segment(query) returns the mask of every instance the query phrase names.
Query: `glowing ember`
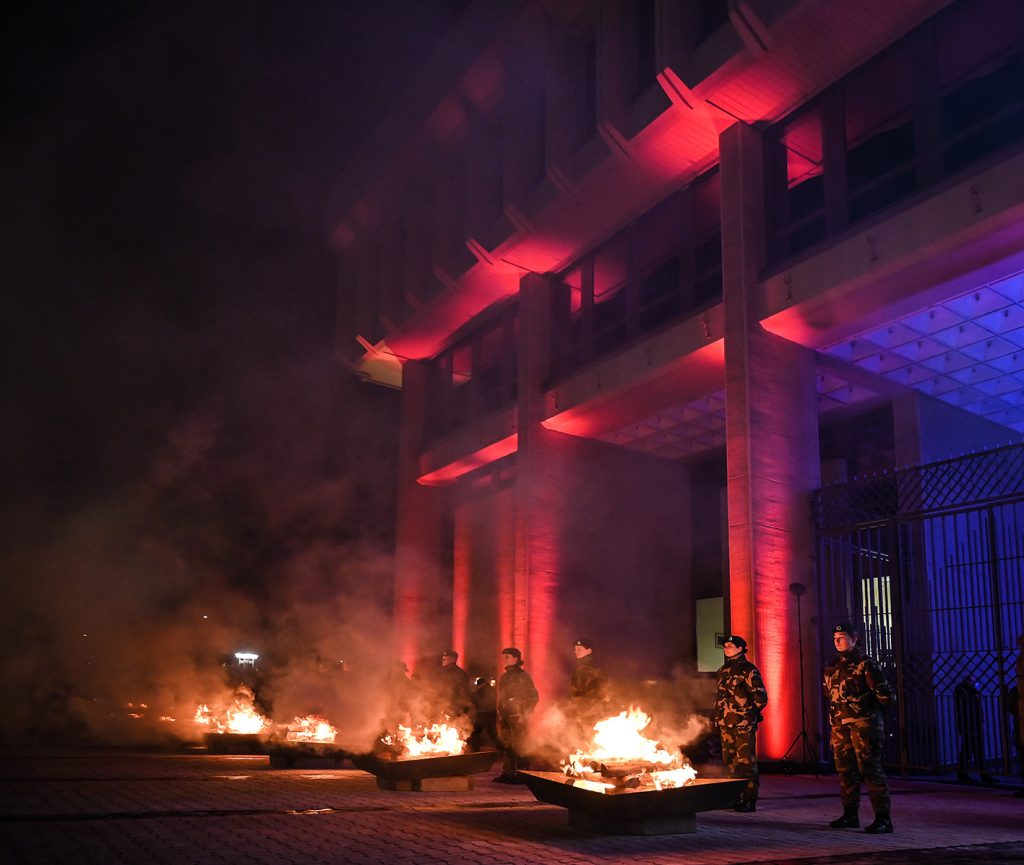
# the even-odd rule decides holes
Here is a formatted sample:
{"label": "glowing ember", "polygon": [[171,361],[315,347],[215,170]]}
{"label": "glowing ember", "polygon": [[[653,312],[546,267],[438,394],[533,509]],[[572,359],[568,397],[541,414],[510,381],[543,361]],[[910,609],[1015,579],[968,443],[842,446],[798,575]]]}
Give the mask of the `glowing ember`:
{"label": "glowing ember", "polygon": [[399,756],[403,758],[454,756],[464,753],[466,744],[457,728],[444,724],[434,724],[420,728],[414,733],[412,728],[399,724],[397,735],[387,734],[380,740]]}
{"label": "glowing ember", "polygon": [[579,784],[597,792],[605,792],[618,788],[652,786],[656,789],[685,786],[694,782],[697,773],[679,752],[671,753],[662,748],[659,743],[643,735],[643,731],[650,725],[651,718],[640,709],[633,707],[594,725],[593,747],[587,752],[577,751],[569,756],[563,766],[565,773],[580,779]]}
{"label": "glowing ember", "polygon": [[302,718],[296,718],[287,730],[286,741],[292,741],[334,743],[338,731],[324,718],[313,714]]}
{"label": "glowing ember", "polygon": [[126,709],[132,710],[127,713],[129,717],[135,719],[141,719],[145,717],[145,713],[140,710],[149,709],[148,704],[141,702],[126,702]]}

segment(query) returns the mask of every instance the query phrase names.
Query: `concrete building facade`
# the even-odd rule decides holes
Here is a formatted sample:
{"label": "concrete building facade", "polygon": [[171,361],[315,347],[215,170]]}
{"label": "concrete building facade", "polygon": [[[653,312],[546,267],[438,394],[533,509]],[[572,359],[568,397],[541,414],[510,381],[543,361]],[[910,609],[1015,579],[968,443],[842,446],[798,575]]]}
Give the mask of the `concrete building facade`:
{"label": "concrete building facade", "polygon": [[806,670],[804,704],[816,713],[820,643],[810,494],[825,483],[1015,440],[1024,428],[1024,8],[1017,0],[728,0],[680,3],[663,0],[474,2],[340,181],[331,200],[331,238],[340,259],[338,354],[368,380],[403,390],[394,600],[394,653],[411,664],[451,645],[474,669],[494,669],[502,646],[518,644],[545,700],[564,695],[572,639],[584,633],[598,641],[607,664],[623,678],[703,681],[714,634],[744,634],[771,694],[761,756],[782,758],[802,727],[798,669]]}

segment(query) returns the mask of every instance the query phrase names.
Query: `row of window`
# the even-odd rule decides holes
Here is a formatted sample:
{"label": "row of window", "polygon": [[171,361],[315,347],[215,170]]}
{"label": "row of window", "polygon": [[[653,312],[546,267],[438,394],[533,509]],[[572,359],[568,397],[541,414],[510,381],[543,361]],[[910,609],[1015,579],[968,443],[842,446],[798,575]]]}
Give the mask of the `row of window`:
{"label": "row of window", "polygon": [[961,0],[819,95],[769,132],[766,141],[767,189],[770,258],[775,263],[857,223],[1024,137],[1024,5],[1017,0]]}
{"label": "row of window", "polygon": [[720,185],[717,169],[669,197],[567,270],[562,276],[554,298],[553,375],[557,379],[666,324],[720,301],[721,293]]}
{"label": "row of window", "polygon": [[[1016,0],[960,0],[773,127],[765,135],[769,258],[773,265],[837,233],[1024,137],[1024,4]],[[721,301],[720,179],[716,168],[667,198],[561,273],[553,295],[552,372],[553,382],[667,324]],[[437,436],[463,425],[472,418],[513,403],[516,399],[518,322],[514,303],[436,359],[431,390],[432,430]]]}
{"label": "row of window", "polygon": [[[670,196],[570,267],[559,279],[552,294],[552,375],[554,381],[654,330],[721,300],[720,181],[717,168]],[[517,392],[518,314],[513,302],[470,334],[434,359],[432,366],[429,429],[435,437],[460,427],[470,419],[514,403]]]}

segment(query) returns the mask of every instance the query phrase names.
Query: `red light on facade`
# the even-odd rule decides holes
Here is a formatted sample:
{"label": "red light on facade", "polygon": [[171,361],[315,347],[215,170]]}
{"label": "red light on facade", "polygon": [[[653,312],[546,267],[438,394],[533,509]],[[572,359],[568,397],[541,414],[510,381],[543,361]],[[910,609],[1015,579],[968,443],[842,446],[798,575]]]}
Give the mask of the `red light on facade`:
{"label": "red light on facade", "polygon": [[504,71],[501,62],[493,51],[488,53],[476,63],[472,67],[462,80],[461,91],[470,102],[477,108],[483,111],[490,111],[498,102],[502,94],[502,88],[504,77]]}
{"label": "red light on facade", "polygon": [[435,486],[448,484],[467,473],[516,452],[518,445],[518,434],[513,434],[501,440],[418,478],[418,483],[427,486]]}

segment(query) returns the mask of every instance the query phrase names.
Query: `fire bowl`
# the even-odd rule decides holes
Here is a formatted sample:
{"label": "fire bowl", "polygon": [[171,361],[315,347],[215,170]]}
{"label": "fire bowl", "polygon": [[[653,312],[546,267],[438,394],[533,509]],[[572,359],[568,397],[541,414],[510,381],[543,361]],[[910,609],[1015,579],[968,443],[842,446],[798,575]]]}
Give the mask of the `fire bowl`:
{"label": "fire bowl", "polygon": [[275,741],[267,747],[271,768],[280,769],[340,769],[346,758],[350,756],[347,751],[332,743],[305,741]]}
{"label": "fire bowl", "polygon": [[497,751],[490,750],[451,756],[427,757],[404,759],[389,759],[373,754],[353,755],[351,759],[355,766],[376,776],[378,786],[388,790],[448,791],[473,789],[471,775],[489,770],[497,758]]}
{"label": "fire bowl", "polygon": [[205,743],[209,752],[215,754],[229,754],[233,755],[250,754],[265,754],[264,744],[258,734],[214,733],[205,734]]}
{"label": "fire bowl", "polygon": [[659,790],[648,788],[625,788],[603,793],[577,785],[577,780],[562,773],[533,771],[519,771],[527,786],[539,801],[569,809],[569,826],[582,830],[605,834],[650,835],[692,833],[696,831],[696,812],[729,807],[739,796],[747,783],[744,779],[698,779],[691,785]]}

